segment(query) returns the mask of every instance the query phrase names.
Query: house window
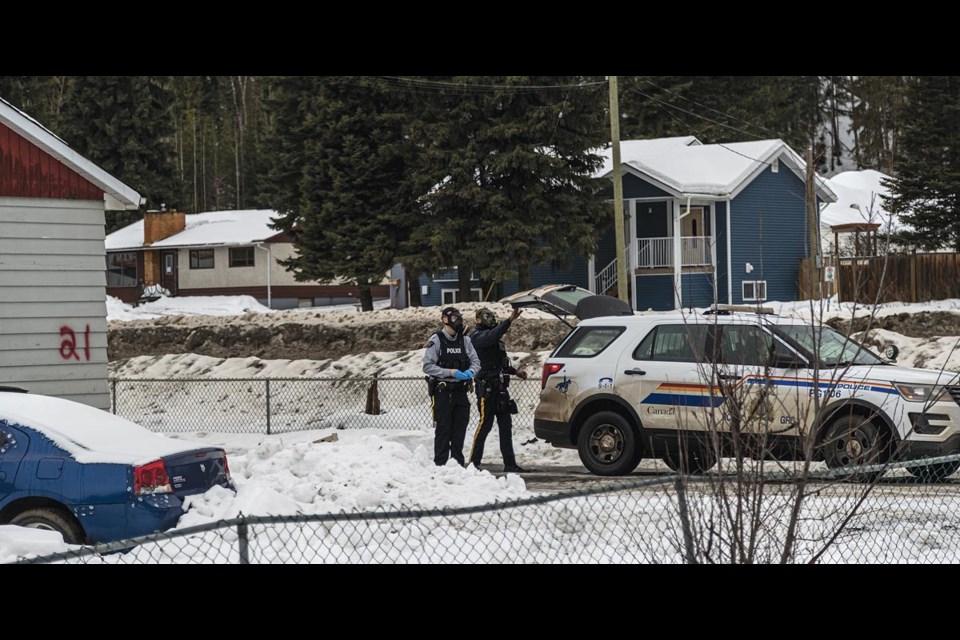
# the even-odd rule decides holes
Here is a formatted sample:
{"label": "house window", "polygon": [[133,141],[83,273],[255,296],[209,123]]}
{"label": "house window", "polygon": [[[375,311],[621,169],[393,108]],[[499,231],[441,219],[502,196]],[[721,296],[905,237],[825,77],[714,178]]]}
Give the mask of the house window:
{"label": "house window", "polygon": [[751,301],[763,301],[767,299],[766,286],[766,281],[742,281],[742,298],[744,302]]}
{"label": "house window", "polygon": [[229,267],[251,267],[255,266],[254,247],[229,248]]}
{"label": "house window", "polygon": [[[431,279],[435,282],[454,282],[458,281],[459,273],[459,268],[455,266],[434,273]],[[470,280],[477,280],[475,273],[471,271]]]}
{"label": "house window", "polygon": [[[458,289],[443,289],[441,292],[441,305],[451,305],[460,302]],[[478,302],[481,300],[482,292],[481,288],[474,288],[470,290],[471,292],[471,302]]]}
{"label": "house window", "polygon": [[112,253],[107,255],[107,287],[134,287],[138,286],[137,255],[134,251],[124,253]]}
{"label": "house window", "polygon": [[214,268],[214,249],[204,249],[200,250],[190,250],[190,269],[210,269]]}

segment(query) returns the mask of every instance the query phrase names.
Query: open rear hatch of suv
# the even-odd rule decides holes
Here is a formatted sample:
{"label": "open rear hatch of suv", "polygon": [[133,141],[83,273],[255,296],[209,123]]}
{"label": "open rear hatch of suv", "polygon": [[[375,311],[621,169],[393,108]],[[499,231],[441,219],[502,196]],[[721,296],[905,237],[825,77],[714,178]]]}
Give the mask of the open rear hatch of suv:
{"label": "open rear hatch of suv", "polygon": [[501,303],[509,304],[514,308],[532,308],[548,312],[556,316],[566,323],[562,316],[574,316],[581,320],[599,317],[633,315],[633,311],[627,303],[611,296],[599,295],[574,285],[547,285],[530,290],[519,292],[500,300]]}

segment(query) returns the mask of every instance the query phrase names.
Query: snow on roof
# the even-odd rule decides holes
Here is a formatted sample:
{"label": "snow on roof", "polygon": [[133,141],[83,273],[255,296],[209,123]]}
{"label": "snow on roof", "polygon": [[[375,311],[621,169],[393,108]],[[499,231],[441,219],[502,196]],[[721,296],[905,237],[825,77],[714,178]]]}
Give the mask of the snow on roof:
{"label": "snow on roof", "polygon": [[[621,143],[621,157],[623,164],[637,173],[649,178],[656,184],[677,196],[690,195],[704,195],[714,197],[735,197],[755,175],[778,159],[802,178],[805,162],[785,143],[779,139],[704,145],[691,136],[642,141],[626,141]],[[818,193],[823,200],[833,201],[835,196],[823,180],[818,177]],[[605,162],[606,171],[596,174],[601,177],[609,175],[613,164]],[[629,149],[629,153],[623,151],[624,146]]]}
{"label": "snow on roof", "polygon": [[53,397],[23,393],[0,392],[0,421],[31,428],[42,433],[82,463],[109,463],[139,465],[170,455],[191,451],[206,446],[182,440],[175,440],[152,432],[124,418],[80,403]]}
{"label": "snow on roof", "polygon": [[[662,153],[672,148],[684,147],[701,144],[699,140],[693,136],[678,136],[665,138],[637,140],[625,140],[620,142],[621,163],[627,163],[637,159]],[[612,171],[612,147],[593,151],[604,159],[602,167],[595,172],[594,177],[603,177]]]}
{"label": "snow on roof", "polygon": [[828,227],[848,224],[865,223],[879,224],[884,231],[896,231],[903,227],[896,215],[892,215],[886,210],[881,196],[889,196],[889,189],[882,184],[882,180],[891,178],[885,174],[874,170],[849,171],[838,174],[828,180],[830,187],[837,195],[837,201],[826,205],[821,211],[821,224]]}
{"label": "snow on roof", "polygon": [[0,97],[0,121],[12,130],[66,165],[105,192],[113,201],[108,208],[137,209],[143,200],[139,193],[123,183],[72,149],[61,139],[31,117],[4,100]]}
{"label": "snow on roof", "polygon": [[[278,233],[268,225],[280,214],[273,210],[231,210],[185,215],[186,227],[184,231],[153,243],[151,247],[173,247],[207,245],[245,245],[263,241]],[[144,247],[143,219],[106,236],[106,247],[108,251],[140,248]]]}

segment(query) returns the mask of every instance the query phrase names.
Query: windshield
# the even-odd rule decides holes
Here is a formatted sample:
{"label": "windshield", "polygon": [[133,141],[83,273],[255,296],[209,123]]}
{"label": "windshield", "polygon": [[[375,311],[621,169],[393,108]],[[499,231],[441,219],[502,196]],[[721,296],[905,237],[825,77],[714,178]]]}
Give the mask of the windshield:
{"label": "windshield", "polygon": [[[772,329],[804,352],[806,356],[812,360],[816,359],[822,368],[837,368],[855,365],[883,365],[888,364],[859,343],[826,326],[816,327],[805,325],[772,325]],[[816,353],[820,353],[818,359],[812,356]]]}

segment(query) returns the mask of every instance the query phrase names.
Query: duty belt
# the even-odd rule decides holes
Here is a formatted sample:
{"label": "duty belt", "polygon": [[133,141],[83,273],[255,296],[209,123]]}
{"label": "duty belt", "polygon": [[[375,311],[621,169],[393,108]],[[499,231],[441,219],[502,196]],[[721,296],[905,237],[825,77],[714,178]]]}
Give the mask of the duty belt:
{"label": "duty belt", "polygon": [[436,387],[438,391],[456,390],[466,387],[467,383],[463,381],[450,381],[438,380],[436,383]]}

